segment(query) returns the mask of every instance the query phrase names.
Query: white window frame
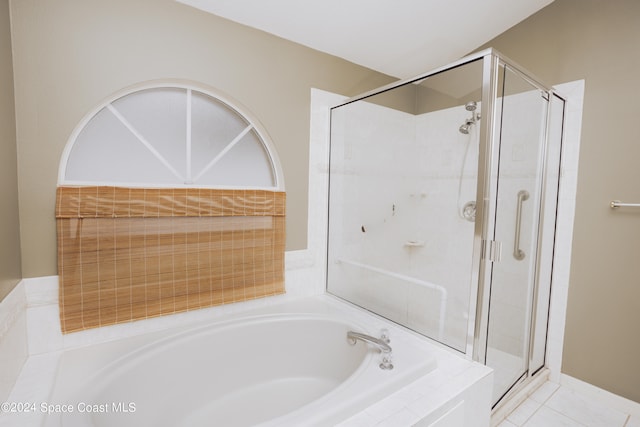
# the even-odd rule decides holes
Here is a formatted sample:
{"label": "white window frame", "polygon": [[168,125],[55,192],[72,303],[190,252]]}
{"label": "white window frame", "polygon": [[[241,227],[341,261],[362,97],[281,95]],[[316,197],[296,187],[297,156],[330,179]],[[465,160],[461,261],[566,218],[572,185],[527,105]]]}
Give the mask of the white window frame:
{"label": "white window frame", "polygon": [[[257,119],[236,101],[214,89],[196,83],[170,80],[144,82],[121,90],[104,100],[83,117],[71,134],[61,156],[58,177],[58,186],[69,185],[106,185],[138,187],[156,187],[179,188],[203,187],[224,189],[228,188],[263,189],[278,191],[284,191],[284,177],[278,156],[274,146],[267,132]],[[67,168],[71,159],[71,154],[80,134],[87,124],[101,111],[106,108],[111,111],[126,128],[174,175],[180,179],[181,183],[169,184],[155,184],[151,182],[140,183],[134,182],[98,182],[90,180],[70,180],[66,178]],[[154,148],[152,143],[144,138],[118,111],[112,104],[119,99],[131,94],[144,90],[161,88],[182,89],[186,91],[187,97],[187,121],[185,141],[187,163],[185,177],[180,173]],[[191,97],[193,90],[211,97],[224,104],[249,124],[220,152],[194,177],[191,168]],[[251,130],[255,131],[266,152],[273,178],[273,185],[266,186],[228,185],[195,185],[194,182],[208,171]]]}

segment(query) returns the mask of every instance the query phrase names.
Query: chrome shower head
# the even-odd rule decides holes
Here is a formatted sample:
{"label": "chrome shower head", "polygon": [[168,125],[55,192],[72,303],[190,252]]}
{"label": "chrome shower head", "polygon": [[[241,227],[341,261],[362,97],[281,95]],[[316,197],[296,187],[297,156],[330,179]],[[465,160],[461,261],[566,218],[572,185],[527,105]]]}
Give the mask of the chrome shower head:
{"label": "chrome shower head", "polygon": [[464,124],[459,127],[459,132],[466,135],[469,134],[472,125],[476,123],[480,118],[480,112],[476,113],[477,105],[477,101],[470,101],[465,104],[465,109],[471,112],[471,117],[465,120]]}

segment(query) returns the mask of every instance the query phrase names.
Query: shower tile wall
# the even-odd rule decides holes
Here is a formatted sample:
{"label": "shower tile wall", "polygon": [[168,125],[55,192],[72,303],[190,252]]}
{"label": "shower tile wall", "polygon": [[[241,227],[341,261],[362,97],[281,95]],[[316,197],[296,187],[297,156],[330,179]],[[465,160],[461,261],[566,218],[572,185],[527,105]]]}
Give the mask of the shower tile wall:
{"label": "shower tile wall", "polygon": [[[332,215],[340,220],[332,220],[330,251],[330,290],[357,303],[435,338],[439,338],[440,294],[437,289],[358,267],[335,259],[352,261],[445,287],[447,293],[443,342],[463,351],[466,342],[474,224],[459,216],[460,209],[466,201],[475,200],[478,149],[476,129],[466,136],[458,132],[458,127],[469,114],[462,106],[416,116],[370,103],[361,102],[350,107],[347,115],[334,115],[332,143],[332,195]],[[458,176],[464,167],[462,184]],[[461,198],[457,190],[461,184]],[[462,164],[467,149],[466,163]]]}

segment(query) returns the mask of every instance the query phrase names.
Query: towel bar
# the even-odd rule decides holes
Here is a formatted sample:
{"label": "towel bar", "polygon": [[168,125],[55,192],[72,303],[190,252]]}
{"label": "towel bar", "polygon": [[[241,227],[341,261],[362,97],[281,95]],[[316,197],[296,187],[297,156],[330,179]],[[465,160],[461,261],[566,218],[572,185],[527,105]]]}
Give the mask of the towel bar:
{"label": "towel bar", "polygon": [[610,202],[610,206],[611,208],[628,207],[640,207],[640,203],[624,203],[618,200],[614,200]]}

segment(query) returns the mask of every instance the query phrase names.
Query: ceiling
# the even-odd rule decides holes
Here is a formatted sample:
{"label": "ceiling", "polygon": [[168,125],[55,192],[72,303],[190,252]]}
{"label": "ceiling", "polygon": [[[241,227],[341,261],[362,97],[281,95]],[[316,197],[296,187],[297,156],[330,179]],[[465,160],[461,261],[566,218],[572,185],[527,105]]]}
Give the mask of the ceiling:
{"label": "ceiling", "polygon": [[321,0],[317,1],[301,0],[175,0],[180,2],[228,19],[278,36],[392,76],[402,78],[412,77],[456,60],[482,45],[552,2],[554,0]]}

